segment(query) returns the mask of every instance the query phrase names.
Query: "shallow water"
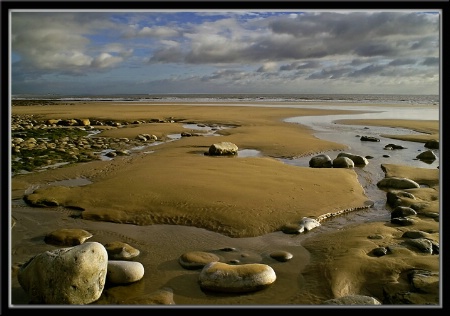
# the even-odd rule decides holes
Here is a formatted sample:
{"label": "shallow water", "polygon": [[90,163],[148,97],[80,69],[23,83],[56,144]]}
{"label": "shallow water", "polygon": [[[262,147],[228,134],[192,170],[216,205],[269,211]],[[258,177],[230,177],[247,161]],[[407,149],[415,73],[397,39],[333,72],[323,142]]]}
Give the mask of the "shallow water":
{"label": "shallow water", "polygon": [[[316,131],[315,136],[322,139],[346,145],[348,149],[342,151],[362,156],[372,156],[368,165],[361,167],[355,166],[355,170],[368,198],[375,203],[370,209],[350,213],[333,219],[329,219],[322,223],[322,229],[338,229],[348,225],[371,221],[390,220],[390,211],[386,205],[386,192],[378,188],[376,183],[385,177],[380,164],[396,164],[414,167],[435,169],[439,167],[440,159],[440,149],[432,149],[438,158],[431,163],[422,161],[416,158],[419,153],[428,149],[421,143],[393,139],[382,137],[381,134],[401,135],[408,134],[422,134],[408,129],[372,126],[339,124],[334,121],[345,119],[397,119],[402,118],[420,120],[439,120],[439,110],[435,107],[431,108],[419,107],[413,110],[404,108],[392,107],[394,108],[363,107],[373,113],[342,115],[308,116],[288,118],[284,121],[310,127]],[[279,159],[285,163],[303,167],[309,167],[309,161],[314,155],[293,159]],[[361,141],[360,136],[368,136],[380,138],[380,142]],[[402,145],[405,149],[389,150],[383,149],[388,144]],[[341,151],[330,151],[321,153],[328,155],[333,160]],[[339,109],[356,110],[362,108],[355,106],[343,106]],[[384,158],[383,155],[390,155]]]}

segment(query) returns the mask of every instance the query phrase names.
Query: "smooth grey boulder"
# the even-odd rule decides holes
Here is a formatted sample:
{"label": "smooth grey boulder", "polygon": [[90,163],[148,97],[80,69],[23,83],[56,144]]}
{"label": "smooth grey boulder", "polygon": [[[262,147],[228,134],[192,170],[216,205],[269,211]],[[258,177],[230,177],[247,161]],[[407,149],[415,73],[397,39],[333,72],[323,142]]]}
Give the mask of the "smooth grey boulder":
{"label": "smooth grey boulder", "polygon": [[333,168],[353,168],[355,164],[354,163],[350,158],[341,156],[334,159],[332,163],[333,164]]}
{"label": "smooth grey boulder", "polygon": [[108,264],[108,257],[107,252],[103,245],[97,242],[87,242],[83,244],[68,248],[62,248],[51,251],[47,251],[33,257],[20,268],[18,272],[18,280],[20,284],[30,297],[31,302],[35,303],[54,304],[89,304],[99,299],[102,293],[105,284]]}
{"label": "smooth grey boulder", "polygon": [[241,293],[257,291],[265,288],[275,282],[276,278],[275,272],[269,265],[253,263],[254,264],[232,265],[220,262],[211,262],[202,269],[199,275],[199,286],[203,289],[219,292]]}
{"label": "smooth grey boulder", "polygon": [[332,166],[332,161],[330,157],[328,155],[324,154],[320,154],[311,158],[309,162],[309,167],[314,168],[331,168]]}
{"label": "smooth grey boulder", "polygon": [[356,165],[360,166],[364,165],[366,165],[370,162],[364,157],[359,155],[356,155],[349,153],[342,152],[344,153],[338,153],[337,157],[346,157],[352,160],[355,166]]}

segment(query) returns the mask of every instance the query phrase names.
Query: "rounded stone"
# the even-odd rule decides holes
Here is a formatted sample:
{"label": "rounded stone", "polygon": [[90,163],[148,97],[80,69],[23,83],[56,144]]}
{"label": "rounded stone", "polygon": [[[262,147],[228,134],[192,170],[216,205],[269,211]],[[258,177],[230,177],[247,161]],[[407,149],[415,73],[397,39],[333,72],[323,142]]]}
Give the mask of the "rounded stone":
{"label": "rounded stone", "polygon": [[56,245],[61,246],[74,246],[83,244],[85,241],[93,236],[92,234],[85,230],[79,229],[60,229],[52,232],[48,234],[44,237],[44,241],[48,244]]}
{"label": "rounded stone", "polygon": [[121,284],[132,283],[140,280],[144,275],[144,269],[143,265],[139,262],[127,261],[113,260],[109,260],[108,263],[106,279],[109,282],[115,284]]}
{"label": "rounded stone", "polygon": [[182,267],[188,269],[201,269],[207,264],[211,262],[216,262],[220,260],[219,256],[216,255],[211,253],[200,251],[190,251],[192,252],[187,252],[183,254],[179,257],[179,262]]}
{"label": "rounded stone", "polygon": [[200,273],[199,278],[199,284],[202,289],[220,292],[242,293],[255,291],[263,289],[275,282],[276,278],[275,272],[269,265],[254,263],[255,264],[232,265],[220,262],[211,262],[204,267]]}
{"label": "rounded stone", "polygon": [[289,261],[289,260],[293,258],[293,255],[290,253],[289,252],[280,250],[281,251],[275,251],[271,253],[270,252],[270,257],[278,261],[283,262]]}
{"label": "rounded stone", "polygon": [[139,255],[140,251],[126,243],[125,243],[118,241],[114,241],[116,242],[111,242],[104,245],[108,253],[109,259],[118,260],[124,260],[133,258]]}

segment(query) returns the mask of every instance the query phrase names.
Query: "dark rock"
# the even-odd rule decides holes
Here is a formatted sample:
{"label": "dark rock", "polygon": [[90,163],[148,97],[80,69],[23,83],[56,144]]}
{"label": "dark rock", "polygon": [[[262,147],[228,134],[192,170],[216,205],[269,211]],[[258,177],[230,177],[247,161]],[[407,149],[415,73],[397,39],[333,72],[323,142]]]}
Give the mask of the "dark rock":
{"label": "dark rock", "polygon": [[397,206],[391,213],[391,218],[402,217],[417,215],[417,212],[413,209],[409,207],[401,206]]}
{"label": "dark rock", "polygon": [[372,254],[378,257],[380,257],[386,255],[388,251],[387,248],[383,247],[380,247],[376,248],[372,250]]}
{"label": "dark rock", "polygon": [[409,218],[402,217],[398,217],[396,218],[392,218],[391,221],[392,224],[396,224],[402,226],[408,226],[413,225],[415,224],[414,220],[413,220]]}
{"label": "dark rock", "polygon": [[361,136],[360,140],[363,141],[379,142],[380,142],[380,139],[375,137],[369,136]]}

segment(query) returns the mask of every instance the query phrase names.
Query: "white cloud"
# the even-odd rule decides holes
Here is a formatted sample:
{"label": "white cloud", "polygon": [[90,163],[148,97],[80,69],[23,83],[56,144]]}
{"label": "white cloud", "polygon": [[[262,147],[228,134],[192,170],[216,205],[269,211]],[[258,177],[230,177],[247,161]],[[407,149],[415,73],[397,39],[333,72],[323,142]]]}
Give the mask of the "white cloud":
{"label": "white cloud", "polygon": [[123,61],[123,57],[112,56],[111,54],[107,53],[101,53],[100,55],[95,58],[92,62],[92,66],[96,68],[105,68],[113,66]]}

